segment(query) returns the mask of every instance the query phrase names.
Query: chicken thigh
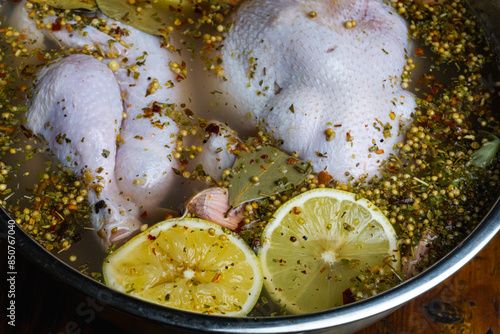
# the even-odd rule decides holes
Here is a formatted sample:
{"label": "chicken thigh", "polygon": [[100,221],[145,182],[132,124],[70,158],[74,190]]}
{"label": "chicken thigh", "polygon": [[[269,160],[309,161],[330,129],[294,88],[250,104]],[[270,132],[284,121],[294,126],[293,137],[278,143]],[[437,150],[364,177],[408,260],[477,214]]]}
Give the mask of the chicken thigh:
{"label": "chicken thigh", "polygon": [[[38,35],[42,34],[46,43],[56,43],[66,48],[80,49],[102,52],[106,54],[112,53],[116,58],[104,59],[104,63],[115,62],[114,74],[120,88],[123,105],[124,118],[121,124],[119,141],[116,157],[116,182],[121,191],[139,205],[143,211],[157,207],[170,191],[176,188],[173,184],[175,176],[172,168],[180,169],[179,162],[171,156],[176,140],[176,135],[179,129],[176,123],[162,110],[146,116],[146,109],[152,109],[155,102],[159,105],[167,104],[172,109],[182,104],[188,106],[193,102],[192,91],[183,80],[178,79],[178,74],[172,71],[170,65],[173,63],[182,64],[181,56],[177,52],[167,51],[159,37],[147,34],[128,25],[109,18],[99,12],[98,17],[105,20],[107,25],[114,29],[113,37],[101,31],[96,27],[90,25],[70,32],[66,29],[51,31],[43,29],[38,31],[34,22],[27,19],[22,22],[24,31],[36,31]],[[44,23],[54,23],[57,17],[44,18]],[[23,11],[27,15],[22,3],[15,8],[15,12]],[[115,38],[120,35],[120,42]]]}
{"label": "chicken thigh", "polygon": [[124,62],[124,57],[120,57],[118,61],[125,63],[115,73],[123,95],[124,110],[126,117],[123,122],[121,132],[121,142],[118,147],[116,161],[117,166],[116,171],[119,187],[145,210],[151,209],[159,205],[162,200],[178,188],[174,186],[176,176],[172,168],[180,169],[179,161],[172,156],[179,130],[178,125],[167,115],[165,110],[160,110],[159,106],[163,104],[168,105],[167,109],[179,108],[181,104],[189,105],[191,99],[190,92],[186,85],[170,67],[172,63],[182,64],[180,55],[169,51],[163,46],[160,39],[119,22],[108,19],[108,25],[126,31],[126,35],[121,38],[128,45],[126,57],[129,62]]}
{"label": "chicken thigh", "polygon": [[50,147],[60,162],[71,169],[91,183],[89,190],[89,202],[95,209],[92,213],[92,221],[95,228],[104,232],[104,240],[114,243],[124,239],[140,227],[140,223],[136,218],[138,214],[138,207],[121,194],[114,174],[117,137],[119,133],[123,110],[119,87],[111,70],[103,63],[88,55],[71,55],[55,63],[47,66],[40,72],[27,117],[27,124],[33,132],[42,135],[48,142]]}
{"label": "chicken thigh", "polygon": [[225,80],[219,80],[217,89],[225,93],[217,104],[234,108],[231,112],[239,114],[244,120],[249,112],[252,116],[251,127],[258,124],[283,142],[282,149],[289,152],[297,151],[302,159],[313,162],[315,171],[326,170],[338,180],[346,181],[351,176],[376,175],[382,161],[387,158],[403,135],[400,127],[410,120],[415,107],[414,96],[401,88],[398,80],[406,63],[405,55],[408,48],[407,26],[403,19],[379,0],[346,0],[342,1],[320,0],[261,0],[244,2],[232,18],[233,26],[226,36],[220,51]]}
{"label": "chicken thigh", "polygon": [[[55,65],[50,65],[39,74],[39,92],[35,95],[29,114],[27,126],[48,140],[58,159],[65,163],[69,152],[78,154],[72,160],[72,167],[82,173],[82,165],[93,171],[102,166],[104,178],[99,183],[104,189],[102,195],[111,203],[117,204],[116,208],[107,210],[113,215],[124,211],[124,218],[100,214],[95,225],[100,229],[102,225],[117,228],[118,232],[111,235],[106,228],[106,240],[112,242],[128,237],[140,226],[138,218],[146,211],[157,207],[168,195],[169,191],[175,191],[182,179],[175,176],[172,168],[180,168],[178,160],[172,158],[172,152],[177,138],[178,126],[166,113],[164,108],[147,116],[145,110],[153,109],[156,102],[160,105],[168,105],[173,109],[175,103],[189,105],[189,96],[184,94],[183,83],[176,80],[178,76],[169,69],[172,61],[181,63],[179,55],[163,47],[160,38],[146,34],[122,23],[107,18],[107,23],[121,35],[122,44],[114,38],[92,26],[70,32],[65,29],[57,31],[37,30],[33,21],[25,20],[19,30],[37,32],[39,45],[55,42],[63,47],[78,50],[82,48],[101,50],[113,53],[116,58],[99,61],[90,56],[78,56],[72,55]],[[86,135],[86,142],[72,140],[61,146],[55,144],[64,133],[67,139]],[[102,108],[97,108],[101,99],[113,101],[112,114]],[[49,122],[53,125],[57,120],[57,128],[52,132],[43,127]],[[103,164],[102,150],[107,151],[106,164]],[[62,107],[68,116],[60,119]],[[55,21],[55,17],[46,17],[45,22]],[[90,198],[92,205],[100,201],[96,198]],[[89,71],[89,76],[85,78],[85,71]],[[123,224],[119,226],[119,220],[123,220]]]}

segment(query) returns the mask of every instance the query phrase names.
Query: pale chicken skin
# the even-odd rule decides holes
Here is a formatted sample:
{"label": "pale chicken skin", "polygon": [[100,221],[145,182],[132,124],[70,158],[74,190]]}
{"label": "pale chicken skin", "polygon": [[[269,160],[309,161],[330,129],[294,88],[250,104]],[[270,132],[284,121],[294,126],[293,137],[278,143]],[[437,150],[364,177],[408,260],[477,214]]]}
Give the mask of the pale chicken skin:
{"label": "pale chicken skin", "polygon": [[[43,47],[44,43],[61,45],[65,48],[98,50],[97,44],[104,53],[112,52],[116,58],[99,61],[89,56],[70,56],[57,65],[51,65],[38,74],[41,91],[36,93],[29,111],[27,126],[36,133],[44,136],[59,160],[64,161],[67,152],[85,152],[75,157],[73,168],[81,174],[85,171],[78,166],[89,166],[88,170],[98,170],[102,165],[106,178],[99,183],[107,188],[99,195],[90,188],[89,199],[92,205],[101,204],[102,195],[108,201],[121,204],[114,206],[108,205],[104,211],[94,212],[92,219],[95,227],[104,231],[104,242],[111,243],[122,241],[135,233],[149,213],[155,212],[164,201],[180,202],[179,189],[185,180],[174,173],[174,169],[181,170],[180,163],[173,156],[180,128],[165,112],[169,109],[192,107],[196,100],[192,83],[179,77],[170,67],[172,63],[181,64],[183,59],[178,53],[167,50],[160,38],[150,35],[100,14],[113,29],[121,35],[122,44],[118,42],[110,43],[113,38],[91,26],[71,33],[64,29],[57,31],[37,30],[33,21],[28,19],[19,22],[24,26],[20,30],[33,32],[38,47]],[[236,142],[234,138],[229,144],[221,129],[220,134],[210,136],[200,155],[192,165],[202,163],[210,175],[220,179],[223,170],[220,166],[230,167],[234,159],[227,149]],[[101,98],[114,100],[113,113],[114,121],[100,121],[100,114],[106,111],[95,108]],[[92,139],[83,144],[71,141],[64,144],[64,151],[54,142],[61,136],[71,136],[75,131]],[[72,103],[64,106],[66,113],[72,116],[61,119],[60,101],[67,93],[73,97]],[[93,81],[81,79],[82,72],[97,61],[100,69],[89,72]],[[57,133],[43,128],[39,124],[53,123],[57,119]],[[106,164],[102,164],[101,147],[97,147],[103,138],[102,145],[106,145]],[[17,17],[23,17],[24,6],[16,6],[14,12]],[[83,68],[77,72],[72,65],[77,59]],[[64,86],[52,84],[60,75]],[[44,19],[48,23],[55,21],[52,16]],[[99,85],[99,76],[103,84]],[[78,129],[71,129],[78,124]]]}
{"label": "pale chicken skin", "polygon": [[39,79],[36,83],[33,97],[27,117],[27,123],[33,132],[43,136],[60,162],[87,179],[92,179],[91,184],[100,187],[103,191],[97,191],[95,186],[89,189],[89,202],[95,208],[92,212],[92,221],[95,228],[102,231],[105,240],[115,243],[126,238],[141,225],[138,219],[138,207],[127,198],[121,194],[114,175],[115,166],[116,142],[122,120],[123,110],[119,87],[111,70],[103,63],[90,56],[84,55],[72,55],[44,68],[39,75]]}
{"label": "pale chicken skin", "polygon": [[[406,22],[386,5],[377,0],[332,1],[328,0],[261,0],[245,2],[232,17],[233,27],[227,34],[220,50],[225,79],[216,81],[217,89],[223,92],[218,103],[245,118],[249,112],[252,117],[251,127],[258,124],[283,142],[282,149],[290,153],[296,151],[303,160],[312,161],[316,172],[326,170],[338,180],[345,181],[351,176],[376,175],[382,161],[393,152],[393,146],[402,139],[401,127],[409,121],[416,105],[412,94],[402,89],[399,79],[406,63],[405,54],[409,48]],[[354,27],[346,28],[347,21],[356,22]]]}
{"label": "pale chicken skin", "polygon": [[[144,117],[146,108],[152,108],[154,102],[172,104],[190,104],[191,98],[188,84],[177,79],[177,74],[171,71],[169,64],[173,62],[182,63],[180,55],[169,51],[163,46],[160,38],[145,33],[123,23],[108,18],[101,14],[109,26],[122,32],[121,40],[125,42],[125,46],[117,42],[111,44],[112,37],[89,25],[82,31],[71,33],[65,30],[56,31],[49,37],[70,48],[78,49],[86,45],[99,45],[104,52],[110,51],[119,57],[115,59],[106,59],[106,63],[113,61],[121,65],[114,73],[121,92],[124,116],[121,126],[120,135],[116,157],[116,171],[117,183],[123,193],[130,197],[145,211],[155,209],[168,194],[176,178],[172,168],[180,169],[179,161],[172,158],[172,150],[175,146],[176,138],[179,128],[175,122],[163,113],[155,112],[153,117]],[[152,87],[157,84],[157,89]]]}
{"label": "pale chicken skin", "polygon": [[[38,46],[56,41],[65,48],[80,49],[85,45],[114,53],[118,58],[99,61],[90,56],[72,55],[56,64],[48,66],[38,74],[39,82],[28,115],[27,127],[44,136],[59,160],[66,164],[67,153],[76,153],[70,166],[81,174],[85,173],[83,167],[94,172],[102,167],[102,179],[99,183],[104,191],[99,195],[93,189],[89,189],[89,202],[95,208],[92,219],[95,229],[103,229],[105,243],[115,243],[123,240],[137,232],[142,223],[139,217],[146,217],[148,212],[157,208],[170,192],[177,189],[182,179],[175,175],[173,168],[180,169],[179,161],[171,156],[180,127],[164,113],[155,111],[152,117],[144,117],[146,109],[152,108],[155,102],[169,104],[189,104],[190,98],[184,91],[184,85],[176,80],[177,76],[169,67],[171,61],[181,62],[179,55],[168,51],[162,45],[160,38],[146,34],[126,25],[107,18],[108,25],[121,30],[124,44],[108,42],[113,38],[89,25],[83,30],[70,33],[66,30],[55,31],[37,30],[31,20],[22,21],[19,30],[36,31]],[[101,101],[113,100],[112,114],[105,108],[99,108]],[[86,137],[85,141],[73,139],[60,145],[56,143],[62,135],[66,138]],[[122,65],[113,71],[106,65],[112,60]],[[102,200],[106,201],[106,208],[99,210]],[[25,11],[19,4],[15,12]],[[82,78],[88,70],[89,77]],[[107,156],[103,162],[103,150]],[[66,117],[62,117],[63,107]],[[50,122],[51,127],[43,127]],[[55,19],[48,17],[47,22]]]}
{"label": "pale chicken skin", "polygon": [[[221,100],[216,103],[239,115],[240,123],[229,124],[242,131],[259,124],[283,142],[282,149],[290,153],[296,151],[302,159],[312,161],[316,172],[326,170],[338,180],[347,180],[349,176],[375,175],[383,159],[387,158],[402,135],[400,129],[410,118],[415,106],[413,96],[400,88],[398,79],[405,64],[405,50],[408,46],[405,22],[383,4],[375,0],[337,1],[278,1],[246,1],[233,15],[234,26],[225,37],[220,53],[227,81],[216,80],[213,87],[223,92]],[[153,107],[155,102],[181,104],[199,100],[196,82],[180,80],[170,69],[171,62],[182,63],[181,55],[166,50],[158,37],[148,35],[122,23],[107,18],[107,25],[125,32],[121,38],[124,43],[109,43],[110,36],[90,26],[85,28],[86,34],[61,30],[44,36],[66,47],[78,49],[86,45],[95,49],[97,43],[103,51],[114,53],[120,67],[103,75],[103,82],[111,72],[115,79],[112,89],[97,86],[96,100],[102,95],[121,103],[121,117],[115,117],[113,126],[108,122],[93,124],[82,121],[80,132],[95,133],[113,132],[115,147],[110,151],[106,168],[107,200],[129,207],[120,234],[123,238],[137,230],[139,214],[157,207],[164,199],[175,195],[177,181],[172,168],[179,169],[179,162],[172,156],[179,130],[178,124],[164,114],[155,112],[152,117],[144,117],[144,109]],[[235,157],[226,150],[219,154],[219,148],[230,148],[237,139],[212,135],[201,155],[193,163],[203,163],[209,172],[219,178],[224,169],[231,167]],[[96,166],[101,164],[100,157],[94,159],[88,154],[75,161],[80,165]],[[50,87],[38,97],[43,105],[55,105]],[[28,126],[48,139],[52,149],[59,149],[53,142],[58,134],[42,132],[28,122]],[[76,111],[88,109],[80,102],[72,106],[75,119],[91,116]],[[97,222],[115,227],[114,218],[102,218],[102,211]],[[79,78],[60,70],[68,85]],[[87,150],[77,144],[67,144],[67,151]],[[40,74],[41,82],[48,82],[56,77],[45,73]],[[46,122],[51,120],[51,115],[31,117]],[[66,87],[55,95],[74,92],[72,87]],[[356,22],[356,26],[350,29],[345,26],[346,21]],[[112,234],[106,234],[106,240],[114,241]],[[252,117],[251,123],[246,120],[248,112]],[[61,111],[55,107],[53,118]],[[124,214],[118,207],[113,213]]]}

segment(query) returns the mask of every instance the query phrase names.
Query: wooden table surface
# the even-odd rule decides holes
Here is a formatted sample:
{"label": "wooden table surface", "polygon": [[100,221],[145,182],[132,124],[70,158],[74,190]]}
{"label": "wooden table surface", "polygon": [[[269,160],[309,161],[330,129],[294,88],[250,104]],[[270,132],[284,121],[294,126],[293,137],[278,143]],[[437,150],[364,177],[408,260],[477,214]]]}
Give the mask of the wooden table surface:
{"label": "wooden table surface", "polygon": [[[395,333],[399,334],[422,333],[466,333],[495,334],[500,333],[499,305],[500,301],[500,235],[497,235],[474,259],[453,276],[438,286],[408,303],[386,318],[357,333],[360,334],[370,334]],[[44,334],[77,333],[89,334],[102,333],[129,333],[98,317],[99,311],[95,318],[78,311],[83,301],[56,281],[37,268],[19,254],[16,255],[16,265],[17,271],[15,288],[16,318],[15,327],[8,326],[6,316],[8,283],[7,285],[6,244],[5,239],[0,239],[1,278],[0,307],[0,333]]]}

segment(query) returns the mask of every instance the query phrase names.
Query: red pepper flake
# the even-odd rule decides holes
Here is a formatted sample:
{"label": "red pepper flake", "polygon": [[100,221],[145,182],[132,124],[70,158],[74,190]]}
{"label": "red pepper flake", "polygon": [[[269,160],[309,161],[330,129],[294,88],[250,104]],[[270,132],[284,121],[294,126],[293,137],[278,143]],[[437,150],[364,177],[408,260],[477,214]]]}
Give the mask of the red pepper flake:
{"label": "red pepper flake", "polygon": [[262,155],[261,157],[262,159],[266,159],[270,156],[266,155]]}
{"label": "red pepper flake", "polygon": [[287,163],[292,164],[292,165],[296,164],[298,160],[294,158],[289,158],[287,161]]}
{"label": "red pepper flake", "polygon": [[186,79],[182,76],[180,75],[179,75],[177,75],[176,80],[179,81]]}
{"label": "red pepper flake", "polygon": [[218,134],[220,130],[220,127],[218,125],[211,123],[206,127],[205,131],[210,134]]}
{"label": "red pepper flake", "polygon": [[147,235],[148,240],[152,241],[156,240],[156,237],[150,234]]}
{"label": "red pepper flake", "polygon": [[0,125],[0,132],[5,132],[10,133],[14,132],[15,128],[16,127],[10,127],[2,125]]}
{"label": "red pepper flake", "polygon": [[301,210],[297,207],[296,206],[292,208],[291,213],[292,213],[297,215],[301,213]]}
{"label": "red pepper flake", "polygon": [[21,73],[25,76],[31,76],[35,74],[35,69],[29,65],[27,65],[22,69]]}
{"label": "red pepper flake", "polygon": [[302,272],[300,273],[307,274],[306,270],[302,270],[304,271],[300,271]]}
{"label": "red pepper flake", "polygon": [[153,254],[156,255],[156,253],[155,248],[153,248],[151,249]]}
{"label": "red pepper flake", "polygon": [[142,212],[140,216],[141,218],[141,219],[145,220],[147,217],[147,211],[143,211],[145,212]]}
{"label": "red pepper flake", "polygon": [[182,9],[180,8],[176,8],[171,5],[169,5],[169,10],[173,12],[180,12],[178,13],[182,12]]}
{"label": "red pepper flake", "polygon": [[51,28],[52,31],[60,31],[62,29],[61,24],[61,20],[63,19],[59,17],[54,21],[56,22],[52,23]]}
{"label": "red pepper flake", "polygon": [[444,137],[446,135],[443,133],[439,134],[437,134],[435,135],[435,139],[438,140]]}
{"label": "red pepper flake", "polygon": [[185,170],[186,166],[190,163],[189,162],[188,160],[182,160],[180,161],[181,165],[181,169],[184,170]]}
{"label": "red pepper flake", "polygon": [[56,218],[57,223],[60,223],[62,220],[62,218],[60,214],[54,209],[52,209],[51,214],[52,216]]}
{"label": "red pepper flake", "polygon": [[380,149],[376,151],[376,154],[383,154],[384,152],[384,150],[382,149]]}
{"label": "red pepper flake", "polygon": [[397,170],[395,168],[391,167],[390,169],[389,167],[389,172],[394,173],[392,174],[397,174]]}
{"label": "red pepper flake", "polygon": [[322,266],[322,270],[321,268],[320,273],[323,273],[327,268],[326,264],[323,268]]}
{"label": "red pepper flake", "polygon": [[236,232],[240,232],[242,228],[245,224],[243,221],[240,221],[237,226],[236,229],[233,230]]}
{"label": "red pepper flake", "polygon": [[212,280],[211,281],[211,282],[215,283],[219,282],[222,276],[222,274],[220,273],[216,273]]}
{"label": "red pepper flake", "polygon": [[345,305],[350,304],[356,301],[356,300],[353,295],[350,289],[351,288],[349,288],[344,291],[343,292],[343,304]]}
{"label": "red pepper flake", "polygon": [[330,183],[330,182],[333,178],[333,176],[329,175],[330,174],[326,171],[321,171],[318,175],[318,180],[320,184],[322,184],[326,185]]}
{"label": "red pepper flake", "polygon": [[424,53],[423,49],[419,48],[416,48],[415,50],[417,55],[423,55]]}
{"label": "red pepper flake", "polygon": [[158,102],[155,101],[152,106],[151,111],[154,113],[159,113],[161,112],[161,108],[159,104],[158,106]]}
{"label": "red pepper flake", "polygon": [[430,91],[430,92],[432,95],[436,95],[439,90],[439,88],[437,87],[433,87]]}
{"label": "red pepper flake", "polygon": [[114,34],[118,36],[116,37],[122,36],[124,35],[124,31],[120,28],[122,27],[120,27],[119,26],[114,29]]}

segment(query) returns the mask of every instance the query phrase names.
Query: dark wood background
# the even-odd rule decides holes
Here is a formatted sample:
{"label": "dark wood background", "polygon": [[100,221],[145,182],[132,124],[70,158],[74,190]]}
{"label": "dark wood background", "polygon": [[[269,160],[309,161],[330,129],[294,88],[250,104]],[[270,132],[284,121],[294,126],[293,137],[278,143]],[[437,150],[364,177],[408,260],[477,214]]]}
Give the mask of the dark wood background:
{"label": "dark wood background", "polygon": [[[499,304],[500,300],[500,235],[497,235],[477,256],[457,273],[438,286],[408,303],[386,318],[357,333],[368,334],[395,333],[399,334],[424,333],[461,333],[500,334]],[[83,299],[76,295],[29,262],[18,253],[16,257],[17,274],[16,279],[16,326],[12,327],[7,324],[6,312],[8,299],[6,295],[7,291],[6,241],[0,238],[1,280],[1,288],[0,333],[34,333],[39,334],[81,333],[85,334],[106,333],[127,333],[127,332],[98,317],[91,319],[78,314],[77,310]]]}

